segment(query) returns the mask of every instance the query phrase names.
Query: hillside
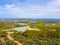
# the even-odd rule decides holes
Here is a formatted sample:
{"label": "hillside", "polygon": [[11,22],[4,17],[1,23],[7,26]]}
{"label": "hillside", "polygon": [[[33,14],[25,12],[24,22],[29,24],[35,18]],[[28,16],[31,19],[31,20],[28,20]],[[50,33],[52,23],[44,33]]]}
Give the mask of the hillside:
{"label": "hillside", "polygon": [[[3,21],[3,22],[0,22],[0,45],[60,45],[60,23],[59,22],[56,22],[54,21],[53,22],[52,21],[51,22],[49,21],[49,22],[46,22],[46,21],[21,21],[19,20],[19,21],[6,21],[7,22]],[[19,31],[16,30],[12,30],[12,28],[16,28],[17,27],[29,26],[30,28],[33,28],[30,30],[30,29],[28,29],[24,31],[20,31],[20,28]],[[20,25],[22,22],[24,25]],[[35,29],[39,29],[39,30],[35,30]],[[26,23],[27,25],[25,25]],[[26,27],[27,28],[27,27]],[[33,29],[33,30],[32,30]]]}

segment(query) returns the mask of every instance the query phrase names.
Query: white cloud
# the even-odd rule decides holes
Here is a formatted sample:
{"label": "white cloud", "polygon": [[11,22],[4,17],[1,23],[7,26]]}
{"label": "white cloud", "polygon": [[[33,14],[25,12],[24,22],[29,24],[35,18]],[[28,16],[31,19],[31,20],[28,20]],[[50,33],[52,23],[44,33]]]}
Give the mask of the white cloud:
{"label": "white cloud", "polygon": [[5,8],[12,8],[16,5],[14,4],[7,4],[6,3]]}
{"label": "white cloud", "polygon": [[[7,4],[3,7],[0,7],[1,11],[0,9],[0,15],[2,15],[4,17],[5,14],[5,19],[7,15],[7,18],[60,18],[60,14],[59,16],[60,12],[59,14],[60,10],[60,0],[56,0],[52,2],[51,2],[46,6],[41,7],[43,6],[33,5],[29,5],[27,4],[26,8],[24,4],[24,6],[18,6],[21,5],[22,4],[18,3],[19,5],[17,6],[16,4]],[[43,1],[44,0],[42,0],[42,1]]]}

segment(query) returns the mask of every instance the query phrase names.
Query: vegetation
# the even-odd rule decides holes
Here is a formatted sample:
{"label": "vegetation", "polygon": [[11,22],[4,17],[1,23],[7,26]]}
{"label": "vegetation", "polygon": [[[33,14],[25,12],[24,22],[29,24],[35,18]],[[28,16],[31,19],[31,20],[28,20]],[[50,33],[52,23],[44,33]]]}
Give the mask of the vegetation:
{"label": "vegetation", "polygon": [[60,31],[59,30],[57,31],[48,31],[44,30],[38,31],[31,30],[29,31],[28,29],[27,31],[20,33],[22,32],[15,33],[10,35],[14,38],[14,39],[20,41],[22,44],[27,45],[59,45],[60,43],[60,33],[59,35]]}
{"label": "vegetation", "polygon": [[0,22],[0,30],[6,29],[10,29],[15,27],[19,27],[20,26],[17,22],[9,21],[5,21],[7,22],[4,21],[2,22]]}
{"label": "vegetation", "polygon": [[15,40],[16,40],[24,45],[60,45],[60,24],[54,21],[54,22],[40,21],[38,21],[34,23],[30,23],[30,21],[22,21],[24,24],[24,22],[30,26],[32,28],[36,28],[40,30],[27,30],[23,32],[17,31],[12,30],[4,31],[6,29],[10,29],[15,27],[19,27],[21,25],[17,24],[21,22],[20,21],[18,22],[6,21],[8,22],[3,21],[5,22],[0,22],[0,45],[18,45],[18,44],[11,40],[9,40],[7,36],[9,34],[6,32],[13,32],[15,33],[11,33],[10,36]]}

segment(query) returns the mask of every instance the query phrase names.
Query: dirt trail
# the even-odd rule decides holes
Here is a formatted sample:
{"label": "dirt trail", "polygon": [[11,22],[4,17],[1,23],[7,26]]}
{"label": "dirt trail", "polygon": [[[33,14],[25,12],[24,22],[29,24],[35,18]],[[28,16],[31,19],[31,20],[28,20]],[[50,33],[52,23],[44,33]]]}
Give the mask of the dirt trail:
{"label": "dirt trail", "polygon": [[18,44],[19,45],[23,45],[18,41],[13,39],[10,35],[11,34],[15,32],[7,32],[8,34],[7,35],[8,39]]}

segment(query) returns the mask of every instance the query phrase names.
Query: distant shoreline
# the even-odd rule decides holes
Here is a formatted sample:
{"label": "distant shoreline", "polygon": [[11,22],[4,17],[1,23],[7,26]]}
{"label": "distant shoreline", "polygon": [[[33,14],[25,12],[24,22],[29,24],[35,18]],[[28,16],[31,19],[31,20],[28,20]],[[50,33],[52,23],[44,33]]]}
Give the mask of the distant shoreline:
{"label": "distant shoreline", "polygon": [[48,18],[0,18],[0,22],[2,19],[3,21],[8,20],[27,20],[38,21],[42,21],[40,20],[47,21],[60,21],[60,19],[56,19]]}

